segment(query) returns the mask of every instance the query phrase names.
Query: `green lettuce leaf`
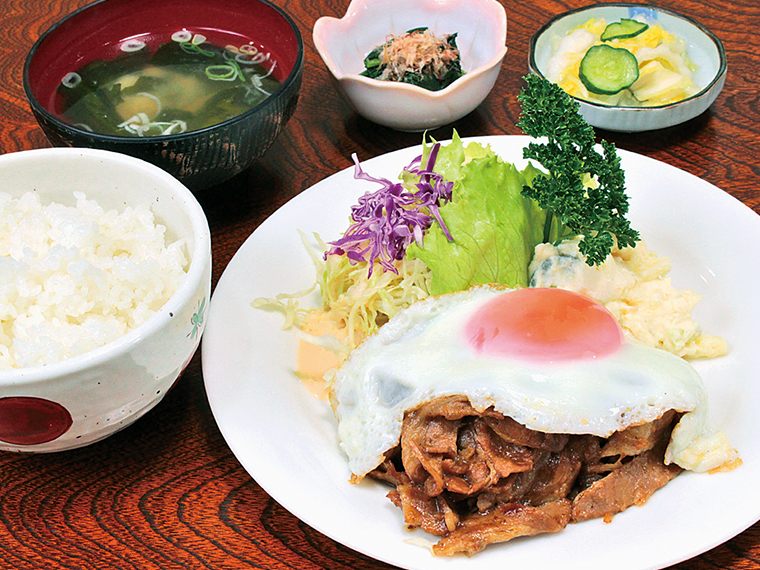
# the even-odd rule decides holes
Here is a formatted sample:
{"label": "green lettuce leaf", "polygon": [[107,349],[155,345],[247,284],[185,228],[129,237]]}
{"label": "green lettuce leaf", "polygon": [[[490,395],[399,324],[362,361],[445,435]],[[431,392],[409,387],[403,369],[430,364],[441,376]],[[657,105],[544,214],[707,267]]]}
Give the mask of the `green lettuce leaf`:
{"label": "green lettuce leaf", "polygon": [[[463,290],[475,284],[498,283],[513,287],[523,287],[528,285],[527,268],[536,245],[542,241],[545,214],[534,201],[522,195],[523,186],[530,184],[539,171],[530,165],[522,171],[498,157],[489,147],[474,143],[464,145],[455,132],[452,143],[440,148],[434,170],[454,183],[451,202],[440,207],[441,216],[454,240],[450,242],[436,223],[426,232],[422,249],[413,243],[407,250],[407,256],[421,259],[432,271],[431,295]],[[429,148],[425,145],[422,159],[425,163]]]}

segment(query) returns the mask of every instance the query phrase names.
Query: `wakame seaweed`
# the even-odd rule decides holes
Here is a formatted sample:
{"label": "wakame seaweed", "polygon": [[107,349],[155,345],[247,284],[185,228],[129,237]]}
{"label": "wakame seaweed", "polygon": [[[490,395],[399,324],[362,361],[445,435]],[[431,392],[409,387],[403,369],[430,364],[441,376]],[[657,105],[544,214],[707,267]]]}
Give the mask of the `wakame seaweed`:
{"label": "wakame seaweed", "polygon": [[58,113],[75,126],[98,133],[119,136],[151,136],[173,134],[200,129],[231,119],[258,105],[279,87],[280,82],[273,75],[277,63],[251,45],[243,45],[240,49],[229,46],[223,48],[205,42],[205,38],[190,34],[189,39],[181,41],[173,38],[160,45],[151,53],[147,46],[123,53],[110,60],[98,59],[67,75],[58,87],[59,100]]}

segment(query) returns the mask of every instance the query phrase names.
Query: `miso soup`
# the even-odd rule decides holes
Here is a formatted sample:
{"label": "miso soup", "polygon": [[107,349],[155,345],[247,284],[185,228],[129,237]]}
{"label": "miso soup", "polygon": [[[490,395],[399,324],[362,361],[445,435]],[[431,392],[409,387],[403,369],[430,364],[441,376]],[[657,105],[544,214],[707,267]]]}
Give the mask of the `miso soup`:
{"label": "miso soup", "polygon": [[276,62],[270,55],[252,44],[219,46],[209,43],[203,35],[182,30],[151,50],[147,42],[140,39],[127,40],[120,45],[120,55],[107,60],[98,59],[66,75],[58,88],[60,98],[59,113],[65,120],[80,128],[101,134],[140,137],[175,134],[204,128],[235,117],[261,103],[277,89],[279,82],[275,77]]}

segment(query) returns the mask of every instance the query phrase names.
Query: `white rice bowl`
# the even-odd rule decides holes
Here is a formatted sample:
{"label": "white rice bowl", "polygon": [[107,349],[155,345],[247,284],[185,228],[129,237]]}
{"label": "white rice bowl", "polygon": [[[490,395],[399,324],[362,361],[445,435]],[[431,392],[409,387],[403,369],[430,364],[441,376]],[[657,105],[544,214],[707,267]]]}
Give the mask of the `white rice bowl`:
{"label": "white rice bowl", "polygon": [[51,148],[0,155],[0,451],[55,451],[87,445],[126,427],[156,405],[172,387],[198,348],[210,295],[211,265],[210,234],[203,210],[187,188],[164,171],[144,161],[113,152],[80,148]]}

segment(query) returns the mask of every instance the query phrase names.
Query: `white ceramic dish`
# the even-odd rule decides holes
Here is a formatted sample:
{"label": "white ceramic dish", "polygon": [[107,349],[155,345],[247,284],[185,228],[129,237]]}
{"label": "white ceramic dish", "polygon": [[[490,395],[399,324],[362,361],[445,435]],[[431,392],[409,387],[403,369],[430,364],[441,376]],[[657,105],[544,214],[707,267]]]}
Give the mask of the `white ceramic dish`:
{"label": "white ceramic dish", "polygon": [[[353,0],[342,18],[322,17],[314,24],[313,35],[316,48],[336,82],[339,89],[359,114],[376,123],[403,131],[417,131],[437,128],[455,121],[471,112],[485,99],[497,79],[506,51],[507,17],[503,6],[495,0]],[[388,34],[400,35],[411,29],[427,25],[435,35],[457,33],[457,45],[461,54],[462,67],[466,74],[441,91],[434,92],[412,85],[366,78],[358,74],[364,70],[364,58],[375,47],[384,43]]]}
{"label": "white ceramic dish", "polygon": [[[724,335],[732,349],[729,356],[696,364],[708,387],[713,418],[726,432],[743,457],[744,465],[733,472],[711,475],[684,473],[655,494],[644,507],[627,509],[608,524],[598,520],[569,526],[563,532],[490,546],[474,558],[440,559],[406,540],[425,534],[405,532],[401,513],[385,496],[388,488],[371,480],[352,486],[346,459],[336,442],[336,423],[329,405],[313,397],[294,375],[297,342],[294,332],[281,330],[282,316],[251,308],[253,298],[303,290],[313,285],[315,271],[297,231],[318,232],[325,240],[337,239],[346,228],[349,209],[363,192],[377,185],[353,179],[353,167],[335,174],[300,194],[264,222],[240,248],[223,274],[214,293],[202,349],[204,378],[211,408],[225,439],[243,466],[272,497],[306,523],[352,549],[395,566],[415,570],[502,570],[506,568],[555,568],[559,559],[565,569],[605,570],[613,559],[616,570],[655,570],[688,559],[733,537],[760,518],[760,496],[752,491],[760,472],[760,415],[760,385],[756,382],[760,304],[751,294],[760,278],[760,267],[748,261],[744,244],[760,241],[760,217],[721,190],[685,172],[640,155],[619,151],[626,172],[631,203],[630,218],[656,252],[673,257],[672,279],[677,287],[693,289],[704,295],[695,315],[708,332]],[[365,161],[361,167],[370,174],[392,179],[420,152],[417,146]],[[481,137],[505,159],[519,164],[527,137]]]}
{"label": "white ceramic dish", "polygon": [[530,71],[545,77],[548,61],[556,49],[556,43],[569,32],[592,18],[603,18],[609,23],[620,19],[641,16],[662,25],[664,29],[686,40],[688,57],[699,67],[694,76],[700,92],[685,100],[664,106],[635,108],[631,107],[609,106],[579,99],[581,114],[591,126],[612,131],[635,132],[659,129],[676,125],[702,114],[715,100],[724,86],[727,70],[726,55],[721,41],[710,31],[694,19],[662,8],[640,4],[611,3],[592,5],[562,14],[549,21],[530,40],[528,64]]}
{"label": "white ceramic dish", "polygon": [[52,148],[11,153],[0,156],[0,191],[15,196],[36,191],[44,205],[54,201],[70,207],[77,203],[72,192],[80,191],[106,209],[124,210],[126,205],[149,204],[158,222],[166,226],[169,240],[184,239],[191,263],[178,289],[165,305],[143,323],[123,336],[97,349],[51,364],[0,372],[0,451],[47,452],[76,448],[98,441],[131,424],[156,405],[173,385],[197,349],[204,326],[203,321],[209,303],[211,264],[210,233],[204,212],[191,192],[176,179],[158,167],[141,160],[113,152],[93,149]]}

